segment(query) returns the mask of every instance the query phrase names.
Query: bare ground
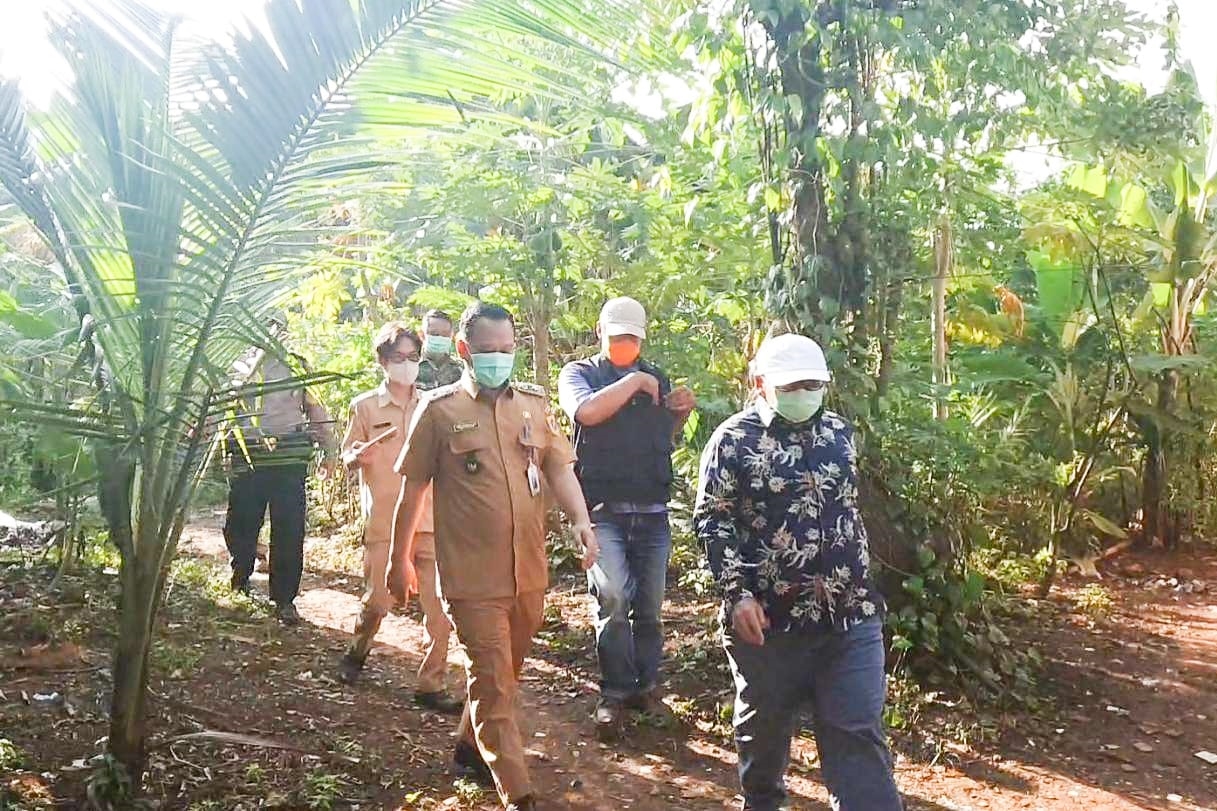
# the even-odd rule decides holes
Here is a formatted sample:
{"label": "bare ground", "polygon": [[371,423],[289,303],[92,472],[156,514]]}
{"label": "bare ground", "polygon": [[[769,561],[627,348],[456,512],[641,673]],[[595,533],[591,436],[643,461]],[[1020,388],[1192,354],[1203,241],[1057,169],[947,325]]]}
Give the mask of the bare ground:
{"label": "bare ground", "polygon": [[[355,688],[341,687],[332,676],[358,609],[359,579],[336,539],[310,539],[310,567],[298,605],[306,624],[281,630],[259,606],[223,596],[224,551],[215,516],[205,515],[189,528],[177,573],[168,593],[152,682],[149,796],[165,809],[356,808],[492,809],[495,799],[447,773],[454,721],[412,708],[409,699],[422,631],[412,612],[387,618],[365,679]],[[1114,603],[1098,621],[1078,610],[1081,583],[1066,583],[1051,600],[1036,604],[1021,627],[1013,628],[1014,644],[1038,646],[1047,664],[1039,679],[1051,698],[1039,713],[980,710],[945,699],[927,701],[906,729],[894,731],[898,781],[910,809],[1045,809],[1217,809],[1217,769],[1195,755],[1217,751],[1217,554],[1128,559],[1102,579]],[[566,578],[553,586],[549,618],[526,668],[521,710],[534,779],[548,809],[718,809],[737,806],[733,751],[724,721],[730,686],[714,638],[713,605],[676,593],[669,606],[668,717],[637,719],[619,746],[598,745],[588,722],[596,695],[586,598],[576,578]],[[95,618],[113,605],[102,577],[78,577],[57,595],[48,593],[49,573],[37,568],[0,567],[0,731],[23,755],[0,782],[0,808],[85,808],[83,783],[105,730],[110,630]],[[813,742],[804,737],[796,743],[789,783],[795,809],[827,809]],[[199,732],[240,733],[256,740],[206,740]],[[453,651],[451,685],[461,690],[460,650]],[[35,647],[49,635],[52,647]]]}

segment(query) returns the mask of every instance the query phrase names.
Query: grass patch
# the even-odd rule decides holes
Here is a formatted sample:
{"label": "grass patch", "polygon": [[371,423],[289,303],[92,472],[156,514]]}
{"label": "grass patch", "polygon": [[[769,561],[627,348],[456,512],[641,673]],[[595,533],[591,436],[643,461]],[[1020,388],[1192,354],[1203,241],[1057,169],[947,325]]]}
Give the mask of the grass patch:
{"label": "grass patch", "polygon": [[308,567],[317,570],[325,570],[345,575],[362,577],[363,569],[364,546],[359,522],[343,527],[326,538],[311,541],[306,548],[306,558]]}
{"label": "grass patch", "polygon": [[1078,591],[1074,598],[1074,603],[1078,610],[1084,614],[1091,620],[1096,622],[1109,617],[1114,605],[1114,601],[1108,589],[1099,583],[1090,583]]}
{"label": "grass patch", "polygon": [[266,614],[266,607],[253,597],[232,590],[230,581],[231,575],[229,568],[213,561],[190,557],[179,557],[174,561],[168,581],[167,592],[171,600],[183,600],[202,599],[220,608],[251,614]]}
{"label": "grass patch", "polygon": [[9,739],[0,737],[0,771],[15,771],[23,767],[24,763],[24,755],[20,748]]}
{"label": "grass patch", "polygon": [[305,807],[314,811],[331,811],[334,807],[334,803],[341,798],[342,792],[348,786],[348,781],[345,776],[315,771],[307,774],[300,789],[300,797]]}

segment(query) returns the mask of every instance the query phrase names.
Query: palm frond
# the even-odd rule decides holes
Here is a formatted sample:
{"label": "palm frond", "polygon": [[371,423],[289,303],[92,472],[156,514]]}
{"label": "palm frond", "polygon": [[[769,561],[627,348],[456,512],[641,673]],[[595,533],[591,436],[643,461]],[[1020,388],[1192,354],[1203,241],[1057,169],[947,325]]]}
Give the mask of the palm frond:
{"label": "palm frond", "polygon": [[76,416],[59,424],[84,435],[101,431],[136,446],[144,464],[142,496],[168,504],[182,492],[199,443],[181,460],[182,436],[194,436],[226,403],[227,369],[250,344],[269,345],[261,319],[329,245],[323,216],[335,199],[388,183],[388,168],[402,159],[401,138],[435,127],[466,127],[476,117],[521,129],[536,126],[502,102],[515,93],[579,104],[589,81],[584,73],[558,67],[555,50],[572,49],[607,62],[621,31],[630,28],[632,3],[620,0],[268,0],[267,28],[191,48],[177,41],[172,22],[141,0],[115,0],[102,6],[83,2],[53,25],[53,37],[72,67],[75,82],[45,113],[29,112],[15,85],[0,84],[0,182],[35,225],[97,323],[96,334],[121,431]]}

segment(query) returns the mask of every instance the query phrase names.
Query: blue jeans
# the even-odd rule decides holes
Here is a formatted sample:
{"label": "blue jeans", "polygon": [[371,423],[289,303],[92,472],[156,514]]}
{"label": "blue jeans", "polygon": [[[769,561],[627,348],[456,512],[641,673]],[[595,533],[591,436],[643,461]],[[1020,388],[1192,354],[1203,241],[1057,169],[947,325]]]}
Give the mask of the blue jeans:
{"label": "blue jeans", "polygon": [[658,684],[663,642],[661,612],[671,545],[671,535],[667,513],[620,513],[598,510],[592,514],[593,525],[600,548],[599,562],[588,571],[589,592],[597,599],[593,617],[601,676],[601,691],[603,699],[620,701],[653,688]]}
{"label": "blue jeans", "polygon": [[792,736],[799,724],[800,708],[809,705],[825,783],[839,811],[899,811],[902,807],[892,772],[892,760],[883,731],[882,714],[885,697],[884,651],[881,620],[875,617],[844,632],[799,632],[767,633],[763,647],[739,641],[728,628],[723,639],[736,684],[734,727],[739,762],[738,769],[746,811],[775,811],[786,799],[784,780]]}

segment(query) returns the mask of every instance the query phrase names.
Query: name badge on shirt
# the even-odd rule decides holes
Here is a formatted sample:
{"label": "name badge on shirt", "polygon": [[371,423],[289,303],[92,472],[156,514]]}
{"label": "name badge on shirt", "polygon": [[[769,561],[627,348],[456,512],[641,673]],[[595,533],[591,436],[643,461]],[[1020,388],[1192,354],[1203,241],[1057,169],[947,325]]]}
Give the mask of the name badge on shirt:
{"label": "name badge on shirt", "polygon": [[456,423],[451,426],[451,432],[455,434],[463,433],[477,429],[480,424],[476,421],[471,422],[460,422]]}

